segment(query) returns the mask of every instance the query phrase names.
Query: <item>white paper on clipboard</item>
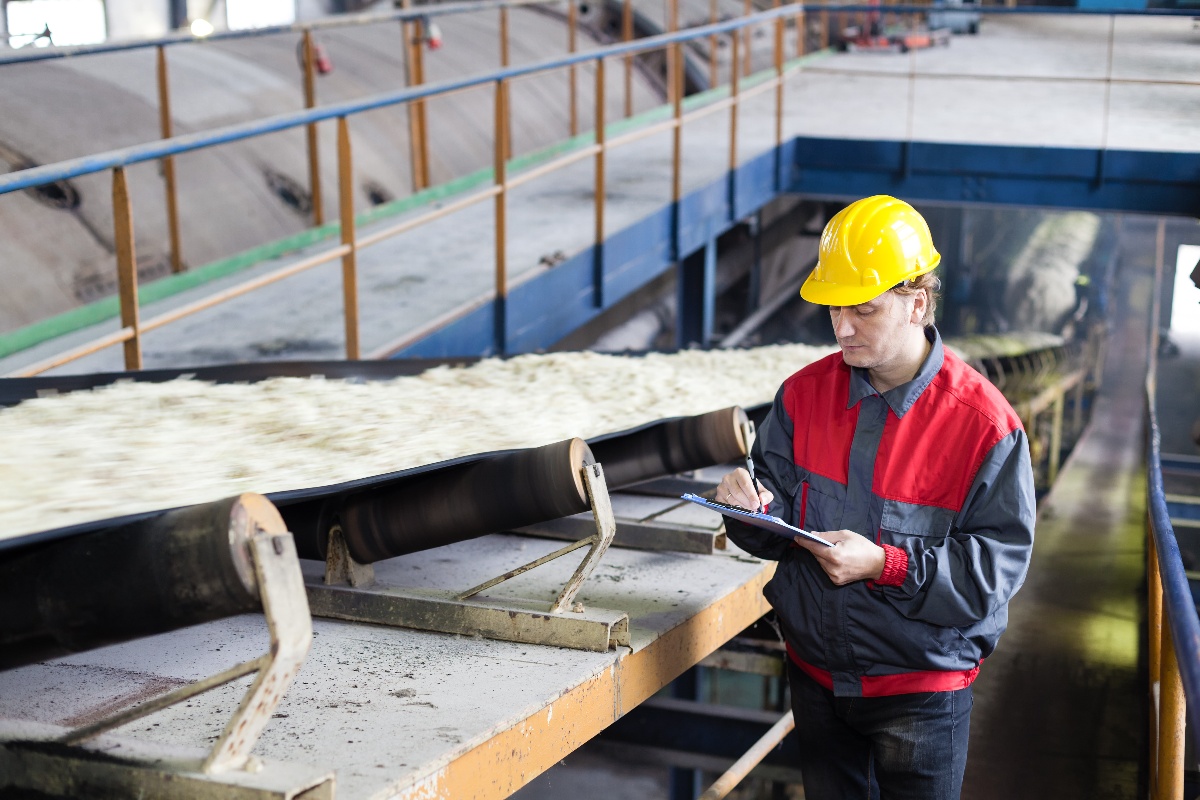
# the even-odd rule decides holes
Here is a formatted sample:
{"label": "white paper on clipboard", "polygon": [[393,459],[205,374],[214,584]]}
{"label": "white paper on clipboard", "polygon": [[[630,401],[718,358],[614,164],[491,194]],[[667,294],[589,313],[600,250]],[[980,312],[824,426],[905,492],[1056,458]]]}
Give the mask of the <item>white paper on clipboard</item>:
{"label": "white paper on clipboard", "polygon": [[761,512],[753,512],[733,506],[715,502],[703,497],[689,493],[681,494],[681,499],[694,503],[718,512],[738,519],[755,527],[772,532],[790,540],[798,535],[829,547],[834,547],[833,543],[815,534],[793,526],[777,518]]}

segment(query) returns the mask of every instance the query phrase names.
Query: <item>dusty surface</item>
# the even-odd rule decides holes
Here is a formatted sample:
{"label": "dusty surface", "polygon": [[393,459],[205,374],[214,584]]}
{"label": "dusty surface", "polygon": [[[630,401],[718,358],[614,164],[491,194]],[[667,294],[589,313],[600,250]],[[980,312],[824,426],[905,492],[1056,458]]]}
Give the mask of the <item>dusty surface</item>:
{"label": "dusty surface", "polygon": [[[617,714],[623,685],[627,697],[658,688],[675,676],[677,652],[656,654],[650,662],[640,660],[661,637],[714,612],[723,626],[689,638],[697,648],[713,648],[762,612],[746,605],[738,589],[762,580],[770,566],[736,551],[710,556],[644,552],[612,548],[579,596],[589,606],[629,612],[633,646],[608,653],[592,653],[317,619],[313,651],[254,752],[266,758],[336,769],[339,798],[382,797],[429,780],[465,753],[534,717],[545,718],[553,701],[597,678],[596,691],[615,692],[608,713]],[[68,726],[89,719],[259,655],[268,642],[262,618],[246,615],[0,674],[0,715]],[[380,579],[411,587],[465,588],[560,547],[560,542],[498,535],[376,564]],[[185,747],[203,747],[217,736],[247,684],[244,680],[123,728],[118,733]],[[578,560],[569,556],[489,591],[491,596],[550,600]],[[606,725],[601,719],[554,719],[544,732],[528,734],[522,746],[566,756],[577,729]],[[530,767],[515,755],[508,768],[514,775]]]}

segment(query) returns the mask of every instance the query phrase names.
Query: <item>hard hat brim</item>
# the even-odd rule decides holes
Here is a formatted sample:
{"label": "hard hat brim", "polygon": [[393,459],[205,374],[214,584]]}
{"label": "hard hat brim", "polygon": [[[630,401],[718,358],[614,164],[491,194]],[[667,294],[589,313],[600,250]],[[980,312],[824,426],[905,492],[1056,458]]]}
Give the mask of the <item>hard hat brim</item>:
{"label": "hard hat brim", "polygon": [[[802,299],[815,304],[829,306],[853,306],[871,301],[891,289],[895,285],[858,287],[815,280],[815,269],[803,283],[800,292]],[[918,270],[907,276],[902,280],[912,280],[935,269],[940,263],[940,254],[926,267]]]}
{"label": "hard hat brim", "polygon": [[803,299],[813,304],[828,306],[853,306],[871,301],[891,288],[890,286],[850,287],[816,280],[810,275],[801,286],[800,294]]}

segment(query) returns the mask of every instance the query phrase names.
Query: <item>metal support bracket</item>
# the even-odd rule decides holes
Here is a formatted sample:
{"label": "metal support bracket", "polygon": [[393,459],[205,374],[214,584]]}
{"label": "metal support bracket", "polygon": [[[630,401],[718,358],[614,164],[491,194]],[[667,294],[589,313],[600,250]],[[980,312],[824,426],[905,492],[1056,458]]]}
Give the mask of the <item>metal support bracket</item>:
{"label": "metal support bracket", "polygon": [[[582,475],[596,524],[594,534],[462,592],[407,589],[378,581],[362,582],[361,566],[350,557],[336,530],[332,532],[324,579],[320,584],[310,578],[307,584],[310,607],[319,616],[535,644],[543,644],[602,652],[629,643],[628,615],[623,612],[584,608],[575,598],[613,541],[616,531],[616,521],[600,464],[583,466]],[[584,547],[591,548],[548,609],[542,604],[506,598],[502,599],[480,596],[489,588]]]}
{"label": "metal support bracket", "polygon": [[[291,765],[267,764],[250,753],[304,660],[312,643],[312,624],[292,534],[260,531],[248,541],[271,641],[268,653],[99,721],[64,733],[57,727],[16,723],[0,729],[0,773],[16,775],[21,787],[69,797],[80,787],[112,797],[140,794],[174,797],[227,796],[230,791],[246,789],[249,798],[333,797],[333,774]],[[109,731],[253,673],[258,673],[212,750],[199,758],[135,740],[102,735]],[[99,752],[111,757],[97,758]]]}

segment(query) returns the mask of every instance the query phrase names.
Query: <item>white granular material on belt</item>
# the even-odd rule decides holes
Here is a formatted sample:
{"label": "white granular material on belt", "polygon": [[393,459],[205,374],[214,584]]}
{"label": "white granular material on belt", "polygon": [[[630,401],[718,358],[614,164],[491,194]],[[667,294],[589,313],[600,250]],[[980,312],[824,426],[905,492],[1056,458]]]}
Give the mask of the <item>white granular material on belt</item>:
{"label": "white granular material on belt", "polygon": [[748,350],[689,351],[635,357],[577,353],[520,356],[507,360],[487,360],[466,368],[439,367],[416,376],[367,383],[304,378],[276,378],[252,384],[214,384],[185,378],[160,384],[125,382],[90,390],[27,401],[0,412],[0,538],[129,514],[215,500],[244,492],[265,493],[333,484],[483,452],[541,445],[573,437],[587,438],[630,428],[655,420],[771,401],[783,379],[834,348],[782,344]]}

